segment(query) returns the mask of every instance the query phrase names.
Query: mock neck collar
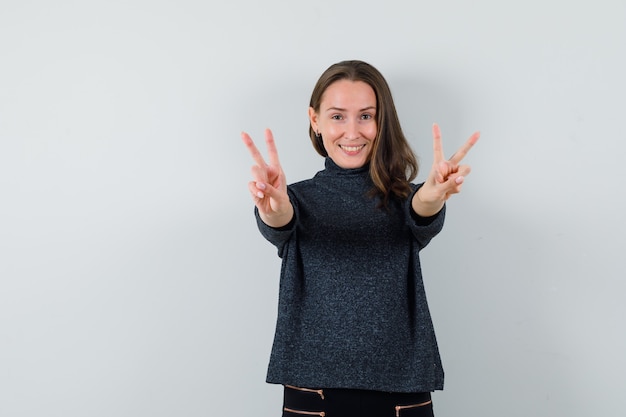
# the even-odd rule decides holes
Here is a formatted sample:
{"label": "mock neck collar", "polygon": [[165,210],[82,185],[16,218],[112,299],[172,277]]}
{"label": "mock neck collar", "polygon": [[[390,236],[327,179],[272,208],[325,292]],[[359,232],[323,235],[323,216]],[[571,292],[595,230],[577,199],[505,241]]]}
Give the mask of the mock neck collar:
{"label": "mock neck collar", "polygon": [[325,169],[328,173],[338,175],[357,175],[365,173],[369,173],[369,166],[370,166],[369,162],[358,168],[353,168],[347,169],[339,166],[329,157],[325,157]]}

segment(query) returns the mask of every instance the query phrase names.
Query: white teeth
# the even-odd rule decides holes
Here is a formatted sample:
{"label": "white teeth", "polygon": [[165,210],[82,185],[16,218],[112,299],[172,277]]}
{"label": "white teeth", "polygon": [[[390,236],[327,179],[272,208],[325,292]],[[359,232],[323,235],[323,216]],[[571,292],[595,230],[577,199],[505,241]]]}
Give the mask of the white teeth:
{"label": "white teeth", "polygon": [[363,148],[366,145],[354,146],[350,146],[340,145],[342,149],[348,152],[356,152]]}

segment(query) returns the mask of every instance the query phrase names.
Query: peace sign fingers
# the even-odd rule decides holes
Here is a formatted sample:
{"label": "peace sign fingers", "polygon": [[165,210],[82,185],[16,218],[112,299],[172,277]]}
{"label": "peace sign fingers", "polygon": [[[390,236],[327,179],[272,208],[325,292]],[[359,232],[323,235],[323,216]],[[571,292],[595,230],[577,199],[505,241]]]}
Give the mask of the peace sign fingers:
{"label": "peace sign fingers", "polygon": [[480,136],[480,132],[474,132],[470,137],[459,149],[450,159],[450,162],[455,166],[459,164],[461,160],[465,157],[470,150],[478,140]]}
{"label": "peace sign fingers", "polygon": [[459,173],[459,164],[473,146],[479,140],[480,133],[476,132],[468,139],[450,159],[446,160],[443,150],[440,128],[437,124],[433,124],[432,132],[433,134],[433,147],[434,157],[433,164],[435,168],[435,178],[437,182],[442,183],[446,181],[451,174]]}
{"label": "peace sign fingers", "polygon": [[253,180],[249,182],[248,187],[256,206],[259,210],[259,214],[264,222],[274,227],[279,227],[288,223],[293,215],[293,208],[289,200],[285,176],[280,165],[277,148],[271,131],[268,129],[265,130],[265,140],[267,148],[269,163],[268,164],[251,138],[247,133],[242,132],[241,136],[243,141],[255,163],[251,168]]}
{"label": "peace sign fingers", "polygon": [[[459,162],[463,159],[478,140],[480,136],[480,132],[476,132],[470,136],[470,137],[448,161],[454,166],[458,166]],[[441,132],[439,126],[435,123],[432,128],[433,140],[434,162],[437,164],[445,160],[441,138]]]}

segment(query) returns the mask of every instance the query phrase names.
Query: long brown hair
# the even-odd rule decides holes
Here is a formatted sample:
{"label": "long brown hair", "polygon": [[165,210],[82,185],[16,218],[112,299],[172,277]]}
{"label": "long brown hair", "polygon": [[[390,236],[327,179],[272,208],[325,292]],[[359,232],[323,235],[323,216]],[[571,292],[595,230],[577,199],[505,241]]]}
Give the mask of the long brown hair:
{"label": "long brown hair", "polygon": [[[377,132],[370,158],[370,175],[374,185],[371,194],[379,197],[381,206],[386,207],[391,199],[395,197],[405,199],[411,192],[410,182],[417,176],[418,168],[417,159],[403,133],[398,117],[390,89],[385,79],[379,71],[371,65],[365,62],[357,60],[341,61],[332,65],[321,75],[313,90],[310,101],[310,107],[319,114],[323,94],[330,85],[340,80],[361,81],[371,86],[375,93],[377,109],[376,114]],[[310,124],[309,133],[314,149],[323,157],[328,156],[321,137],[317,136]]]}

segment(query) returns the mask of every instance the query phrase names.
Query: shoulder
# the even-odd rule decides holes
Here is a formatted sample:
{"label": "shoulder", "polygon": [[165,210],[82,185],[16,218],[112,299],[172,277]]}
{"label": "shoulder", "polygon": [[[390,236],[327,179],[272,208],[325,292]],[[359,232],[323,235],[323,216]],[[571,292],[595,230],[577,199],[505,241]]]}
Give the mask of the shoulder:
{"label": "shoulder", "polygon": [[305,190],[315,185],[316,181],[315,177],[313,178],[307,179],[299,181],[294,182],[288,185],[288,189],[290,189],[294,191],[301,190]]}
{"label": "shoulder", "polygon": [[319,183],[322,179],[324,175],[324,171],[318,171],[313,177],[306,179],[301,180],[288,184],[288,188],[294,190],[303,190],[314,186]]}
{"label": "shoulder", "polygon": [[287,188],[288,193],[292,201],[296,201],[305,200],[309,197],[314,196],[316,192],[319,188],[318,181],[315,177],[312,178],[295,182],[288,185]]}

